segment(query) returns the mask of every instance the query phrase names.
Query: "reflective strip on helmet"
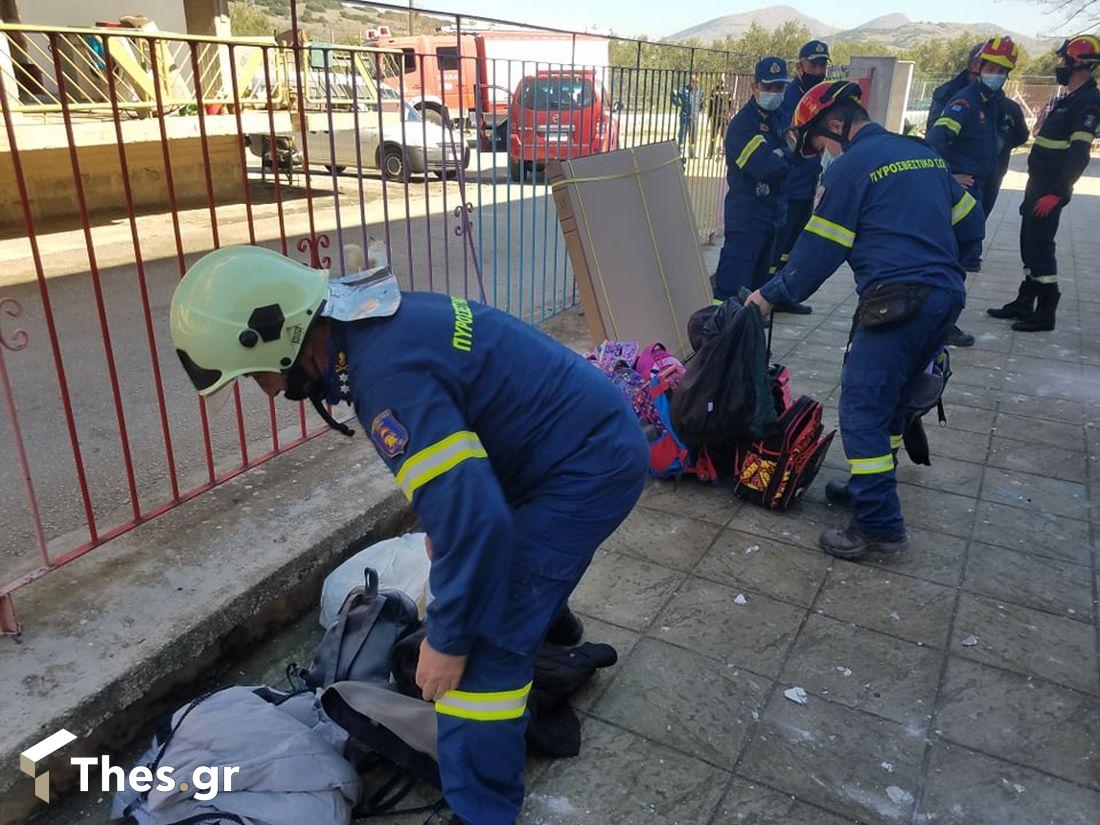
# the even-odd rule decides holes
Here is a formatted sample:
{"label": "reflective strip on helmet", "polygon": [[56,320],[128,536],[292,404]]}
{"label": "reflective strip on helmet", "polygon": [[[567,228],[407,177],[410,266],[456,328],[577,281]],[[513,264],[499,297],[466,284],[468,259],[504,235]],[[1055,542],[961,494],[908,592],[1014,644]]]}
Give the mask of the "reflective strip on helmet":
{"label": "reflective strip on helmet", "polygon": [[406,459],[396,475],[396,481],[407,497],[411,501],[415,492],[424,485],[447,472],[466,460],[472,458],[487,458],[487,453],[476,433],[469,431],[459,431],[425,448]]}
{"label": "reflective strip on helmet", "polygon": [[949,117],[944,116],[939,118],[934,122],[933,127],[943,126],[957,135],[961,132],[962,125],[957,121]]}
{"label": "reflective strip on helmet", "polygon": [[475,721],[498,721],[522,718],[525,711],[527,699],[531,686],[530,682],[523,687],[514,691],[491,692],[447,691],[443,698],[435,703],[435,709],[437,713]]}
{"label": "reflective strip on helmet", "polygon": [[1068,149],[1070,145],[1070,141],[1066,140],[1056,140],[1037,135],[1034,140],[1036,146],[1054,150],[1059,150]]}
{"label": "reflective strip on helmet", "polygon": [[952,209],[952,225],[957,224],[969,214],[977,203],[976,199],[965,191],[962,196]]}
{"label": "reflective strip on helmet", "polygon": [[1083,130],[1071,133],[1070,138],[1070,142],[1081,141],[1086,143],[1090,143],[1094,140],[1095,136],[1092,132]]}
{"label": "reflective strip on helmet", "polygon": [[891,450],[896,450],[900,448],[903,444],[903,435],[890,435]]}
{"label": "reflective strip on helmet", "polygon": [[749,159],[756,150],[766,142],[764,138],[760,135],[756,135],[751,139],[747,143],[742,150],[736,160],[736,165],[740,168],[744,168]]}
{"label": "reflective strip on helmet", "polygon": [[856,237],[854,232],[843,226],[823,218],[817,215],[813,215],[805,226],[805,230],[813,233],[847,248],[852,248]]}
{"label": "reflective strip on helmet", "polygon": [[849,459],[850,471],[852,475],[865,475],[882,473],[892,471],[895,467],[895,462],[892,454],[871,458],[859,459]]}

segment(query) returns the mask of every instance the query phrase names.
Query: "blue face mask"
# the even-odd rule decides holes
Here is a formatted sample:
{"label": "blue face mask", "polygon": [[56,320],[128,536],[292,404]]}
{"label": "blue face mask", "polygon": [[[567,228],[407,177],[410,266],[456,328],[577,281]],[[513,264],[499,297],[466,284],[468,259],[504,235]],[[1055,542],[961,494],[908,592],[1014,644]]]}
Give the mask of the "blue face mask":
{"label": "blue face mask", "polygon": [[1006,75],[994,73],[982,73],[980,76],[981,83],[988,89],[992,91],[998,91],[1004,86],[1006,79]]}
{"label": "blue face mask", "polygon": [[763,109],[770,112],[778,109],[782,102],[783,96],[783,92],[773,92],[761,91],[757,93],[757,104]]}
{"label": "blue face mask", "polygon": [[822,175],[828,168],[840,155],[831,153],[826,149],[821,156]]}

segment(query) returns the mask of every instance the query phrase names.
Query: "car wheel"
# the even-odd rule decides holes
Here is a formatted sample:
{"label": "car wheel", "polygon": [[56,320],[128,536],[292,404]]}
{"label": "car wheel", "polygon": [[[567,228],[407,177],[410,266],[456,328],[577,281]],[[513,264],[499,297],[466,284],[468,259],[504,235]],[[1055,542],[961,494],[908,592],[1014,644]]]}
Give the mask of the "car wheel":
{"label": "car wheel", "polygon": [[406,159],[404,154],[400,148],[395,146],[386,146],[384,152],[381,165],[383,174],[387,180],[396,181],[403,181],[406,176]]}
{"label": "car wheel", "polygon": [[520,161],[509,160],[509,170],[512,181],[518,182],[522,182],[525,176],[525,165]]}
{"label": "car wheel", "polygon": [[445,110],[441,110],[433,107],[426,107],[421,110],[422,116],[430,123],[442,127],[448,118]]}
{"label": "car wheel", "polygon": [[340,165],[334,166],[325,164],[324,167],[329,173],[342,174],[346,169],[346,167]]}

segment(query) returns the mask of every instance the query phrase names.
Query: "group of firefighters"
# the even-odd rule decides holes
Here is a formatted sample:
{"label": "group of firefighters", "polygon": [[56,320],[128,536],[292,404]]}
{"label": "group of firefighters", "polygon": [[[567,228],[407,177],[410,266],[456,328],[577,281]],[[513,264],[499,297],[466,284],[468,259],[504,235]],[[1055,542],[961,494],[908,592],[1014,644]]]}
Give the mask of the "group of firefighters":
{"label": "group of firefighters", "polygon": [[[402,292],[385,265],[337,280],[260,247],[225,247],[193,264],[173,297],[170,327],[179,358],[199,394],[223,393],[240,377],[254,377],[268,395],[310,400],[331,425],[351,435],[326,412],[326,405],[347,400],[431,538],[433,603],[416,679],[426,699],[436,703],[442,788],[458,824],[499,825],[514,822],[524,798],[524,730],[535,652],[552,625],[557,639],[579,639],[582,629],[566,604],[599,545],[628,515],[647,481],[648,447],[631,408],[598,370],[545,334],[495,309],[438,294]],[[1004,172],[1004,151],[1023,135],[1019,116],[1000,91],[1017,53],[1006,37],[982,44],[955,88],[945,90],[927,142],[895,134],[870,121],[857,83],[824,80],[829,48],[818,40],[804,46],[792,81],[783,60],[769,56],[756,65],[753,99],[731,119],[725,138],[730,188],[726,203],[726,240],[716,278],[716,294],[726,299],[749,287],[746,306],[807,312],[802,303],[846,260],[854,272],[860,306],[842,372],[841,430],[852,473],[847,484],[829,484],[828,497],[853,511],[847,527],[822,534],[822,549],[841,558],[906,551],[908,544],[895,484],[895,457],[905,432],[909,386],[941,350],[965,303],[964,270],[978,266],[985,216]],[[1025,274],[1018,298],[990,314],[1018,319],[1018,331],[1053,330],[1058,294],[1053,242],[1058,223],[1099,129],[1100,99],[1093,73],[1100,64],[1100,39],[1086,34],[1069,39],[1059,51],[1058,81],[1066,90],[1042,114],[1031,153],[1020,240]]]}

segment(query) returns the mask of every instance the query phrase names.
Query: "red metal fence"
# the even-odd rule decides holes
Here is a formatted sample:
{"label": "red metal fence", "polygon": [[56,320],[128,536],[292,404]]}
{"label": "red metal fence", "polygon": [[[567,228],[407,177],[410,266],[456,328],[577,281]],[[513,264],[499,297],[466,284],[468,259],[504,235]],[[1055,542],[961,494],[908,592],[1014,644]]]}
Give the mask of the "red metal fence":
{"label": "red metal fence", "polygon": [[[549,160],[662,140],[680,140],[699,227],[705,236],[720,224],[725,165],[720,142],[728,114],[747,97],[749,57],[669,46],[675,66],[649,67],[654,46],[637,43],[634,65],[576,61],[577,45],[602,40],[554,30],[544,37],[569,47],[542,60],[464,52],[462,45],[501,25],[457,15],[443,35],[457,44],[447,55],[433,47],[409,50],[261,39],[228,40],[121,29],[66,29],[0,25],[0,180],[12,194],[0,209],[0,488],[8,492],[0,502],[0,632],[18,631],[11,593],[134,527],[322,433],[325,427],[303,405],[274,404],[250,384],[236,386],[231,413],[210,415],[179,369],[167,330],[167,308],[174,286],[196,257],[225,244],[261,244],[343,274],[346,244],[384,240],[403,288],[445,291],[485,301],[535,323],[576,302],[570,267],[541,167]],[[459,89],[473,88],[469,101],[433,100],[423,81],[454,71]],[[698,84],[686,100],[681,93],[694,73]]]}

